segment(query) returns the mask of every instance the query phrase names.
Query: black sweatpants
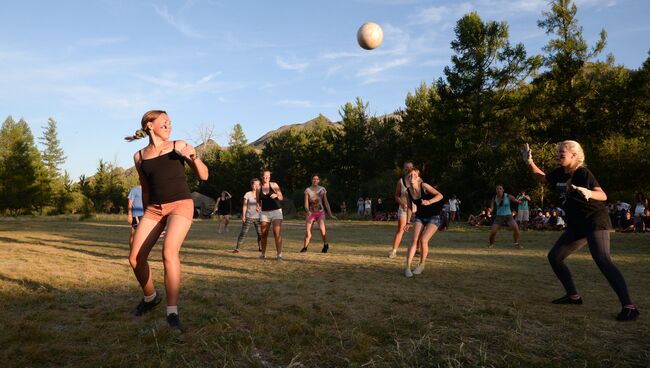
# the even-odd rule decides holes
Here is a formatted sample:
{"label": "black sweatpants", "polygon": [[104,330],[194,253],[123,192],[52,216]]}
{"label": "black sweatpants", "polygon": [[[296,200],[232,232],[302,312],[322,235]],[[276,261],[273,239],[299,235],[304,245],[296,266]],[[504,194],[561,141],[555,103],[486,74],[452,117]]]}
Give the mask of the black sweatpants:
{"label": "black sweatpants", "polygon": [[582,231],[578,231],[568,228],[560,237],[548,254],[548,259],[556,275],[563,285],[566,291],[567,295],[575,295],[577,292],[569,269],[564,261],[570,254],[580,249],[586,244],[588,244],[591,255],[597,265],[608,281],[610,285],[614,290],[623,306],[632,304],[628,292],[627,286],[622,274],[614,264],[611,259],[610,254],[610,239],[608,230]]}

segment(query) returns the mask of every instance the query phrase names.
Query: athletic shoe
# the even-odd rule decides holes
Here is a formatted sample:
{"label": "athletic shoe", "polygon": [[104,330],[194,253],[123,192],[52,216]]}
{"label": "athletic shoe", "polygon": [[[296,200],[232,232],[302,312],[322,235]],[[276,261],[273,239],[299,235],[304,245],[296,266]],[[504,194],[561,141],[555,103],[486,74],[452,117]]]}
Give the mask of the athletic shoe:
{"label": "athletic shoe", "polygon": [[303,247],[300,251],[300,253],[304,253],[308,251],[308,248],[307,247]]}
{"label": "athletic shoe", "polygon": [[391,251],[388,256],[388,258],[396,258],[396,251]]}
{"label": "athletic shoe", "polygon": [[636,319],[640,314],[640,313],[639,309],[635,306],[636,307],[632,308],[623,307],[621,311],[616,318],[619,321],[632,321]]}
{"label": "athletic shoe", "polygon": [[407,268],[405,271],[405,275],[408,279],[409,278],[413,277],[413,273],[410,268]]}
{"label": "athletic shoe", "polygon": [[231,252],[233,253],[240,253],[239,249],[236,249]]}
{"label": "athletic shoe", "polygon": [[487,248],[493,248],[494,246],[494,244],[492,243],[488,245]]}
{"label": "athletic shoe", "polygon": [[162,299],[159,293],[156,292],[156,296],[153,300],[149,302],[145,302],[143,298],[140,303],[137,306],[134,315],[137,316],[141,316],[154,308],[160,303]]}
{"label": "athletic shoe", "polygon": [[170,328],[175,332],[179,333],[183,333],[184,329],[180,321],[178,314],[174,313],[170,313],[172,314],[167,315],[167,322]]}
{"label": "athletic shoe", "polygon": [[577,299],[573,299],[571,298],[567,295],[564,296],[560,298],[559,298],[552,301],[552,304],[568,304],[579,305],[583,304],[583,301],[581,297]]}
{"label": "athletic shoe", "polygon": [[282,254],[278,254],[277,256],[277,260],[280,261],[284,260],[283,259],[283,258]]}
{"label": "athletic shoe", "polygon": [[329,248],[329,244],[327,243],[326,242],[323,246],[323,247],[321,252],[323,253],[327,253]]}
{"label": "athletic shoe", "polygon": [[423,264],[419,264],[412,272],[414,275],[418,275],[421,274],[424,270],[425,266]]}
{"label": "athletic shoe", "polygon": [[514,247],[517,249],[523,249],[524,247],[518,243],[514,243]]}
{"label": "athletic shoe", "polygon": [[259,257],[259,259],[263,260],[267,259],[266,258],[265,254],[261,254]]}

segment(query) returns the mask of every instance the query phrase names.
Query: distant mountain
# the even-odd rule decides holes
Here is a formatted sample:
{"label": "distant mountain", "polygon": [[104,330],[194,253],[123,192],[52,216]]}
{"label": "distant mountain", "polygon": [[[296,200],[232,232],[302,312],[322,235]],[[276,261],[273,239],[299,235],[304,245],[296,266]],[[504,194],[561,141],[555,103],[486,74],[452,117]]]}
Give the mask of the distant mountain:
{"label": "distant mountain", "polygon": [[309,130],[314,128],[318,124],[325,124],[339,130],[343,126],[338,122],[333,122],[328,118],[321,114],[320,115],[306,122],[302,123],[298,123],[281,126],[280,128],[268,132],[261,137],[250,144],[252,147],[259,149],[263,148],[273,136],[279,133],[287,131],[292,129],[303,130]]}
{"label": "distant mountain", "polygon": [[[285,125],[275,130],[268,132],[261,137],[250,144],[252,146],[257,149],[262,149],[274,135],[293,129],[302,130],[307,130],[312,129],[316,124],[322,123],[337,129],[342,129],[341,121],[333,122],[322,114],[319,116],[304,123],[300,123]],[[401,120],[401,116],[397,114],[387,114],[374,117],[380,120],[393,119]]]}

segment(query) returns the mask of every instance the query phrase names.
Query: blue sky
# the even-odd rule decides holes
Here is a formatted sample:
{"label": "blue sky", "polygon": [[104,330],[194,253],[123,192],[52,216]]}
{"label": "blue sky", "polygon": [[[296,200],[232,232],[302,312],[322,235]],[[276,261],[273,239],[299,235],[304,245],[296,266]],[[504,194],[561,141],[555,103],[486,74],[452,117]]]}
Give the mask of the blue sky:
{"label": "blue sky", "polygon": [[[465,13],[476,9],[484,20],[507,20],[512,43],[523,42],[529,54],[540,53],[548,38],[535,24],[547,6],[547,0],[420,1],[416,0],[246,1],[190,0],[186,1],[67,0],[57,1],[24,1],[2,1],[3,27],[0,38],[0,117],[26,118],[37,138],[50,116],[57,121],[62,146],[68,157],[64,166],[76,179],[80,174],[93,175],[100,158],[128,168],[132,163],[132,154],[146,142],[126,143],[122,138],[137,130],[142,113],[152,108],[167,110],[174,124],[173,137],[197,144],[202,128],[214,127],[214,139],[225,145],[233,125],[240,122],[250,142],[284,124],[303,122],[321,114],[338,121],[340,106],[358,96],[369,102],[371,114],[387,114],[403,106],[406,94],[424,81],[430,83],[442,75],[442,70],[449,62],[454,23]],[[618,63],[637,69],[648,55],[650,34],[650,2],[646,0],[579,0],[578,18],[591,45],[603,27],[609,33],[606,53],[612,53]],[[382,25],[385,43],[374,51],[365,51],[356,44],[357,27],[370,20]]]}

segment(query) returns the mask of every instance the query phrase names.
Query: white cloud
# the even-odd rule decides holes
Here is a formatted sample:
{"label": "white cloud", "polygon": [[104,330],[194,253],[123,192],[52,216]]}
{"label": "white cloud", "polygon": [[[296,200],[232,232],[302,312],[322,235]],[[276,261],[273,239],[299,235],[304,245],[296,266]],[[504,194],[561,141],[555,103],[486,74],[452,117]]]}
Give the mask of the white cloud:
{"label": "white cloud", "polygon": [[182,21],[177,19],[171,14],[169,12],[166,6],[160,8],[154,5],[154,8],[157,14],[167,23],[175,29],[184,35],[191,38],[202,38],[202,36]]}
{"label": "white cloud", "polygon": [[383,64],[376,64],[370,67],[364,68],[360,70],[357,74],[358,77],[370,76],[376,74],[380,73],[386,70],[390,69],[407,64],[410,61],[406,58],[401,58],[399,59],[391,60]]}
{"label": "white cloud", "polygon": [[419,24],[438,23],[446,18],[451,11],[449,7],[443,5],[441,6],[434,6],[423,9],[412,15],[411,17],[414,23]]}
{"label": "white cloud", "polygon": [[278,56],[276,56],[276,64],[281,68],[286,70],[297,71],[301,73],[309,66],[309,63],[303,62],[289,62],[285,60]]}
{"label": "white cloud", "polygon": [[313,105],[311,101],[307,100],[296,100],[284,99],[286,100],[281,100],[277,102],[278,105],[292,107],[309,108],[313,107]]}
{"label": "white cloud", "polygon": [[195,83],[198,84],[203,84],[208,82],[223,73],[219,71],[205,76],[200,79]]}

